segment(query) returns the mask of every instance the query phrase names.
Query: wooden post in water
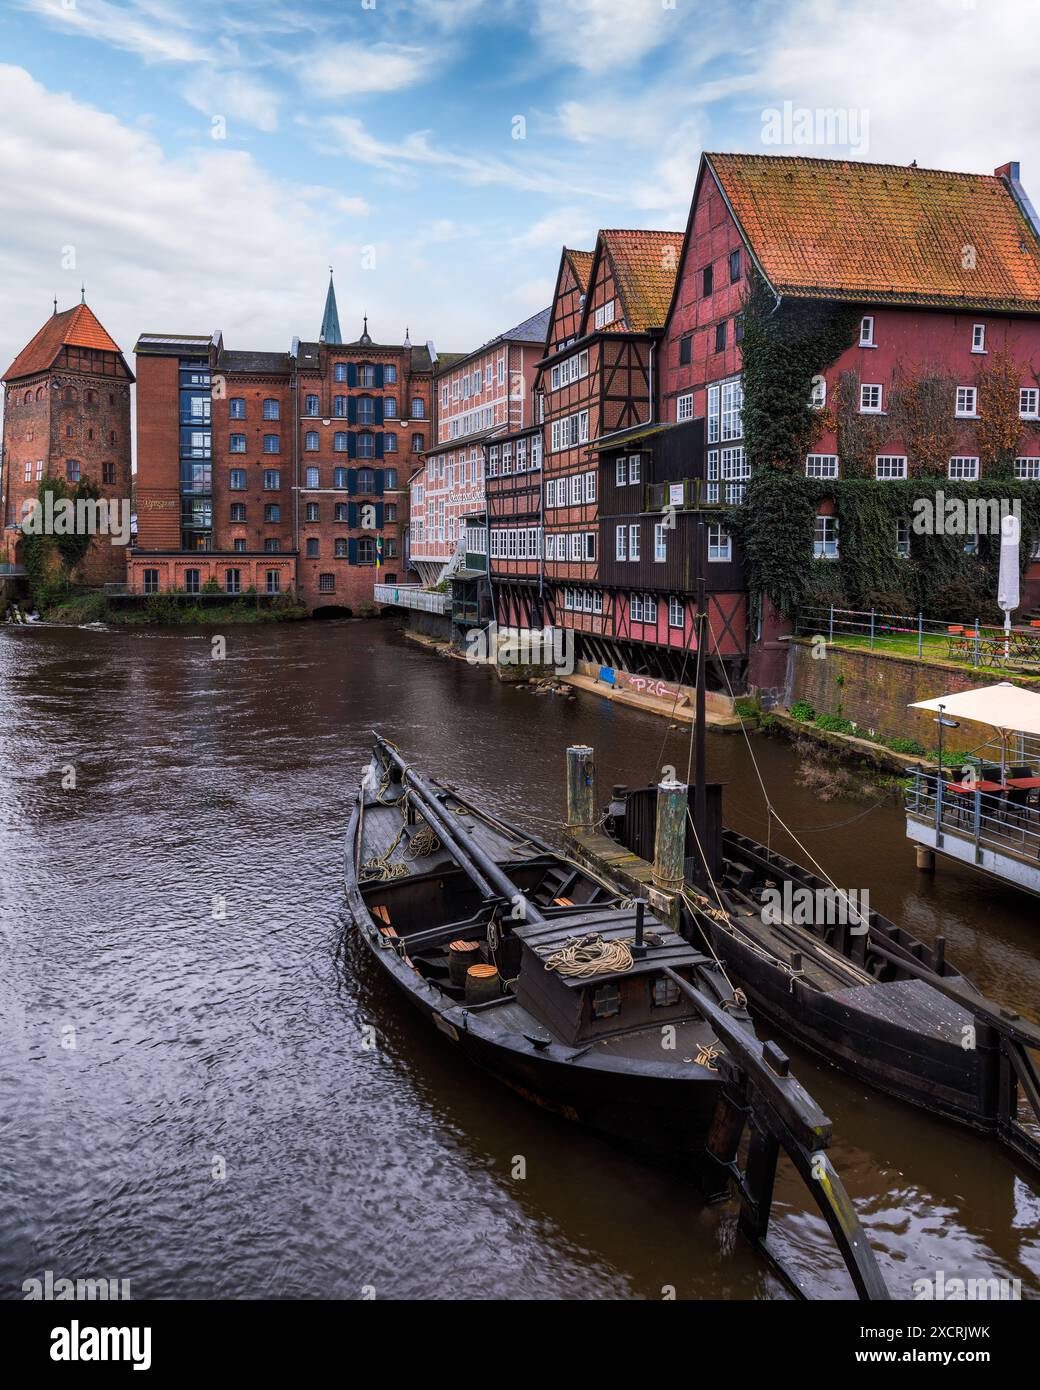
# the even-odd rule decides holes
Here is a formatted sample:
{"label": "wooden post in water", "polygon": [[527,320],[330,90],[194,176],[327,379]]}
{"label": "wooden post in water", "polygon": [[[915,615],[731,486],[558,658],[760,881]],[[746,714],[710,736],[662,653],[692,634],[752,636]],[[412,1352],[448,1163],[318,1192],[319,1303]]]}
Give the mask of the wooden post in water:
{"label": "wooden post in water", "polygon": [[674,780],[658,783],[658,791],[653,874],[653,882],[656,887],[667,892],[678,893],[683,888],[685,859],[685,831],[688,797],[687,785]]}
{"label": "wooden post in water", "polygon": [[592,830],[596,821],[594,750],[585,744],[567,747],[567,828],[573,830]]}

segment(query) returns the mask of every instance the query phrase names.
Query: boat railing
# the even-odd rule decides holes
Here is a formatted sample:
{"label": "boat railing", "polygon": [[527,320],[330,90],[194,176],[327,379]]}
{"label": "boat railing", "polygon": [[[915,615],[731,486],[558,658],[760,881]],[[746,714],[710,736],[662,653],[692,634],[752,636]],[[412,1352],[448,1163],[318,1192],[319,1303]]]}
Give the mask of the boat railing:
{"label": "boat railing", "polygon": [[941,837],[951,835],[971,843],[977,851],[989,850],[1040,864],[1040,811],[1023,801],[1011,801],[1004,791],[992,792],[966,786],[964,790],[956,790],[949,777],[918,767],[906,794],[905,807],[907,816],[935,827],[938,848],[942,848]]}

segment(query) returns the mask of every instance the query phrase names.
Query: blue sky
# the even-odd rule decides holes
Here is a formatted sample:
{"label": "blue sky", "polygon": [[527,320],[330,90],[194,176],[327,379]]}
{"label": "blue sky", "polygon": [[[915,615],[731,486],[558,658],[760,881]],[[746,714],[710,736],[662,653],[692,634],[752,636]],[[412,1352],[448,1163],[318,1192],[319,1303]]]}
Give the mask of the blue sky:
{"label": "blue sky", "polygon": [[[1040,105],[1035,100],[1032,0],[714,0],[294,0],[191,0],[3,0],[5,39],[0,65],[0,282],[5,287],[4,348],[8,361],[46,315],[53,294],[67,307],[84,279],[90,303],[127,351],[140,331],[223,331],[228,346],[284,348],[293,335],[317,335],[329,264],[334,265],[344,335],[357,336],[365,312],[377,339],[431,339],[443,350],[468,349],[549,303],[561,244],[591,246],[598,226],[683,227],[701,149],[769,150],[988,171],[1011,157],[1021,159],[1026,187],[1040,201]],[[794,124],[804,111],[838,113],[807,145]]]}

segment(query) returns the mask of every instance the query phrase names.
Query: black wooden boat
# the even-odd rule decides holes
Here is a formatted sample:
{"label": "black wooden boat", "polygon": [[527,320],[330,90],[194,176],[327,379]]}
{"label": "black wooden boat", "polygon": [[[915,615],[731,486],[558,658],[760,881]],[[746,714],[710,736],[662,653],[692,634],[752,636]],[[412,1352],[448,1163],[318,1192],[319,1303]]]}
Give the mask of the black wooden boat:
{"label": "black wooden boat", "polygon": [[[409,767],[392,743],[376,738],[374,756],[356,797],[349,828],[345,878],[350,911],[379,967],[420,1013],[467,1058],[531,1101],[692,1178],[706,1197],[724,1196],[734,1180],[742,1198],[742,1227],[800,1293],[799,1281],[780,1265],[765,1240],[778,1148],[786,1148],[825,1217],[862,1297],[888,1296],[854,1211],[833,1168],[819,1181],[831,1124],[797,1082],[779,1049],[759,1043],[746,1010],[715,961],[603,877]],[[741,1136],[750,1121],[751,1141],[744,1169],[737,1163]],[[571,973],[581,943],[593,959],[582,973]],[[621,969],[610,969],[604,953],[618,952]],[[491,987],[491,997],[477,1001],[475,991]]]}
{"label": "black wooden boat", "polygon": [[[704,720],[698,723],[695,796],[686,839],[685,933],[692,944],[716,956],[756,1012],[788,1037],[858,1079],[907,1102],[998,1137],[1029,1164],[1040,1169],[1040,1028],[988,999],[946,959],[943,938],[931,948],[874,910],[863,911],[825,880],[756,841],[723,828],[721,785],[705,782]],[[605,821],[606,832],[638,856],[652,861],[656,787],[630,791],[617,787]],[[780,903],[813,903],[808,914],[777,908]],[[703,662],[698,662],[698,689],[703,689]]]}

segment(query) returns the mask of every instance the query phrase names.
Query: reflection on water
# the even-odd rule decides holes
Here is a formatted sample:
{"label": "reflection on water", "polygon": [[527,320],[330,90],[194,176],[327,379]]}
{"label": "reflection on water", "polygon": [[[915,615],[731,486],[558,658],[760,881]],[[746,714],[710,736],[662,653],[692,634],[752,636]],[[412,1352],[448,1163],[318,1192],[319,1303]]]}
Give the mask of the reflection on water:
{"label": "reflection on water", "polygon": [[[504,813],[543,831],[560,820],[565,745],[592,743],[604,799],[612,783],[651,781],[665,760],[685,767],[687,736],[654,718],[583,696],[576,701],[515,690],[460,662],[438,660],[381,624],[331,623],[231,633],[226,662],[212,661],[208,635],[47,630],[0,632],[0,1131],[0,1296],[19,1297],[23,1280],[43,1275],[127,1278],[138,1297],[358,1297],[368,1284],[382,1297],[662,1297],[777,1297],[784,1291],[736,1234],[734,1205],[702,1207],[675,1178],[653,1172],[520,1100],[467,1066],[396,999],[359,949],[342,908],[341,863],[347,804],[377,724],[428,772],[495,799]],[[1040,1201],[1036,1188],[996,1146],[878,1096],[793,1050],[799,1074],[836,1124],[834,1155],[898,1296],[923,1276],[1020,1278],[1024,1297],[1040,1293]],[[1040,946],[1031,902],[951,868],[919,877],[894,801],[854,821],[869,803],[837,797],[823,804],[796,779],[797,757],[784,742],[757,738],[753,745],[776,806],[842,886],[870,888],[872,904],[927,940],[944,933],[952,960],[998,998],[1035,1017],[1040,979]],[[818,1294],[845,1295],[850,1287],[796,1178],[780,1170],[775,1239]],[[711,774],[726,783],[728,823],[764,838],[765,811],[743,739],[710,739]],[[377,1047],[363,1047],[362,1025],[376,1027]],[[516,1155],[526,1158],[526,1179],[511,1178]]]}

